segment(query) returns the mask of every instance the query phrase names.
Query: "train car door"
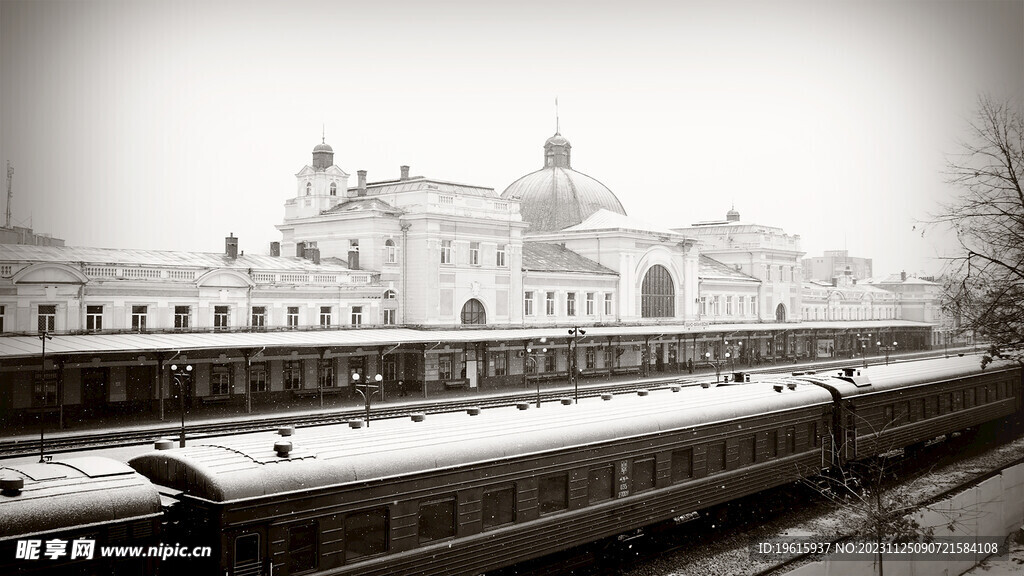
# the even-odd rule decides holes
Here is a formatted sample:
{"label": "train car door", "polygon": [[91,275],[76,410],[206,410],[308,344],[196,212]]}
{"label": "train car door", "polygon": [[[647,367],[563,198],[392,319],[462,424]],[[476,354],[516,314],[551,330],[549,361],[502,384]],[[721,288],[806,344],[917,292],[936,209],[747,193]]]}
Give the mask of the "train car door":
{"label": "train car door", "polygon": [[229,564],[231,576],[265,576],[268,572],[265,568],[265,555],[264,550],[266,545],[264,535],[261,530],[249,529],[228,534],[227,542],[230,552]]}

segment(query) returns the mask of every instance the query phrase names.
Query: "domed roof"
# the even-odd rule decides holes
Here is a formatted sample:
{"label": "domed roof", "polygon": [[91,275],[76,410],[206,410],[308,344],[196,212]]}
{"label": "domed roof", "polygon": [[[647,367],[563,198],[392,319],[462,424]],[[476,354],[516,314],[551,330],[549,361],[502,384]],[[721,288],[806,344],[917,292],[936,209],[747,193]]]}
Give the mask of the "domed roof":
{"label": "domed roof", "polygon": [[502,198],[519,200],[522,219],[530,224],[529,232],[557,231],[580,223],[585,219],[602,208],[626,216],[624,208],[612,191],[599,181],[571,168],[570,159],[571,144],[558,131],[545,142],[545,167],[520,178],[508,186],[501,194]]}
{"label": "domed roof", "polygon": [[333,153],[333,150],[331,146],[326,144],[322,142],[322,143],[315,146],[312,153],[323,152],[329,152]]}

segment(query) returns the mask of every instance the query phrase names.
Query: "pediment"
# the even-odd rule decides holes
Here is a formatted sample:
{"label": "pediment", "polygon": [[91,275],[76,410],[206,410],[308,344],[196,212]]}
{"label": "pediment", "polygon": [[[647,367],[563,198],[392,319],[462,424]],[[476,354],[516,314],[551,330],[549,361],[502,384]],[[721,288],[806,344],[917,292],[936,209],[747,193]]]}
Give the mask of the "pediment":
{"label": "pediment", "polygon": [[312,166],[306,165],[295,175],[298,177],[310,175],[316,173]]}
{"label": "pediment", "polygon": [[196,280],[196,285],[202,287],[244,288],[256,286],[249,276],[238,271],[229,269],[217,269],[206,273]]}
{"label": "pediment", "polygon": [[13,276],[12,280],[14,284],[84,284],[90,281],[81,271],[68,265],[57,263],[38,263],[23,269]]}

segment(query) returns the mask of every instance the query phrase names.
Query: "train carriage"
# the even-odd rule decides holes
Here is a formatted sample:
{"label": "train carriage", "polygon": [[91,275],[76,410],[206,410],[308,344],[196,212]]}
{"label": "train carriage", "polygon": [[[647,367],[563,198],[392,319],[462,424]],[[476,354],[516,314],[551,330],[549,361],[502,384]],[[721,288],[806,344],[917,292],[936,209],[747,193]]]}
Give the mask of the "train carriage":
{"label": "train carriage", "polygon": [[131,466],[177,497],[177,506],[197,544],[217,546],[209,566],[187,565],[196,572],[240,575],[318,573],[343,574],[476,574],[672,518],[820,472],[828,463],[832,397],[825,389],[792,379],[773,383],[653,391],[649,396],[617,396],[612,400],[588,399],[578,405],[548,404],[538,410],[490,409],[475,417],[464,414],[432,415],[423,422],[381,421],[360,429],[332,426],[299,430],[291,437],[258,434],[180,449],[153,452],[131,460]]}
{"label": "train carriage", "polygon": [[[0,574],[74,574],[79,576],[117,574],[155,574],[160,560],[125,552],[125,547],[142,547],[145,551],[160,544],[161,499],[156,487],[122,462],[100,457],[79,457],[56,461],[0,466]],[[120,555],[104,555],[104,548],[112,546],[123,547]]]}
{"label": "train carriage", "polygon": [[976,427],[1020,412],[1022,375],[1020,366],[1009,363],[997,363],[982,371],[975,356],[938,360],[864,369],[847,369],[835,377],[807,376],[801,379],[816,383],[830,390],[837,400],[836,426],[840,455],[843,460],[859,460],[890,451],[920,444],[943,435]]}

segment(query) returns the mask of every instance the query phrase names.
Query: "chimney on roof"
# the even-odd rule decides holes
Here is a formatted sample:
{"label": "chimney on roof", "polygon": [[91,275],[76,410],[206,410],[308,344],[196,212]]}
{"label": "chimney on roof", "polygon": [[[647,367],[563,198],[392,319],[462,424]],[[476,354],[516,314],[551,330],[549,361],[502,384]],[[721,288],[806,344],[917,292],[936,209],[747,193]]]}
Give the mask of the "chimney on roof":
{"label": "chimney on roof", "polygon": [[275,257],[280,257],[280,242],[275,241],[270,243],[270,256]]}
{"label": "chimney on roof", "polygon": [[907,277],[907,275],[905,271],[901,271],[901,281],[906,281]]}
{"label": "chimney on roof", "polygon": [[316,247],[306,248],[305,257],[310,260],[315,264],[320,265],[320,250]]}
{"label": "chimney on roof", "polygon": [[305,258],[306,244],[304,241],[296,242],[296,256],[300,258]]}
{"label": "chimney on roof", "polygon": [[238,256],[238,239],[233,236],[233,233],[230,233],[229,237],[225,237],[225,252],[228,258],[232,259],[236,259]]}
{"label": "chimney on roof", "polygon": [[401,167],[400,165],[401,174],[400,181],[404,181],[409,179],[409,171],[410,167],[407,165],[402,165]]}
{"label": "chimney on roof", "polygon": [[832,277],[831,280],[831,284],[833,287],[837,287],[838,285],[838,277]]}
{"label": "chimney on roof", "polygon": [[360,170],[356,172],[358,176],[357,197],[362,197],[366,196],[366,180],[367,170]]}

